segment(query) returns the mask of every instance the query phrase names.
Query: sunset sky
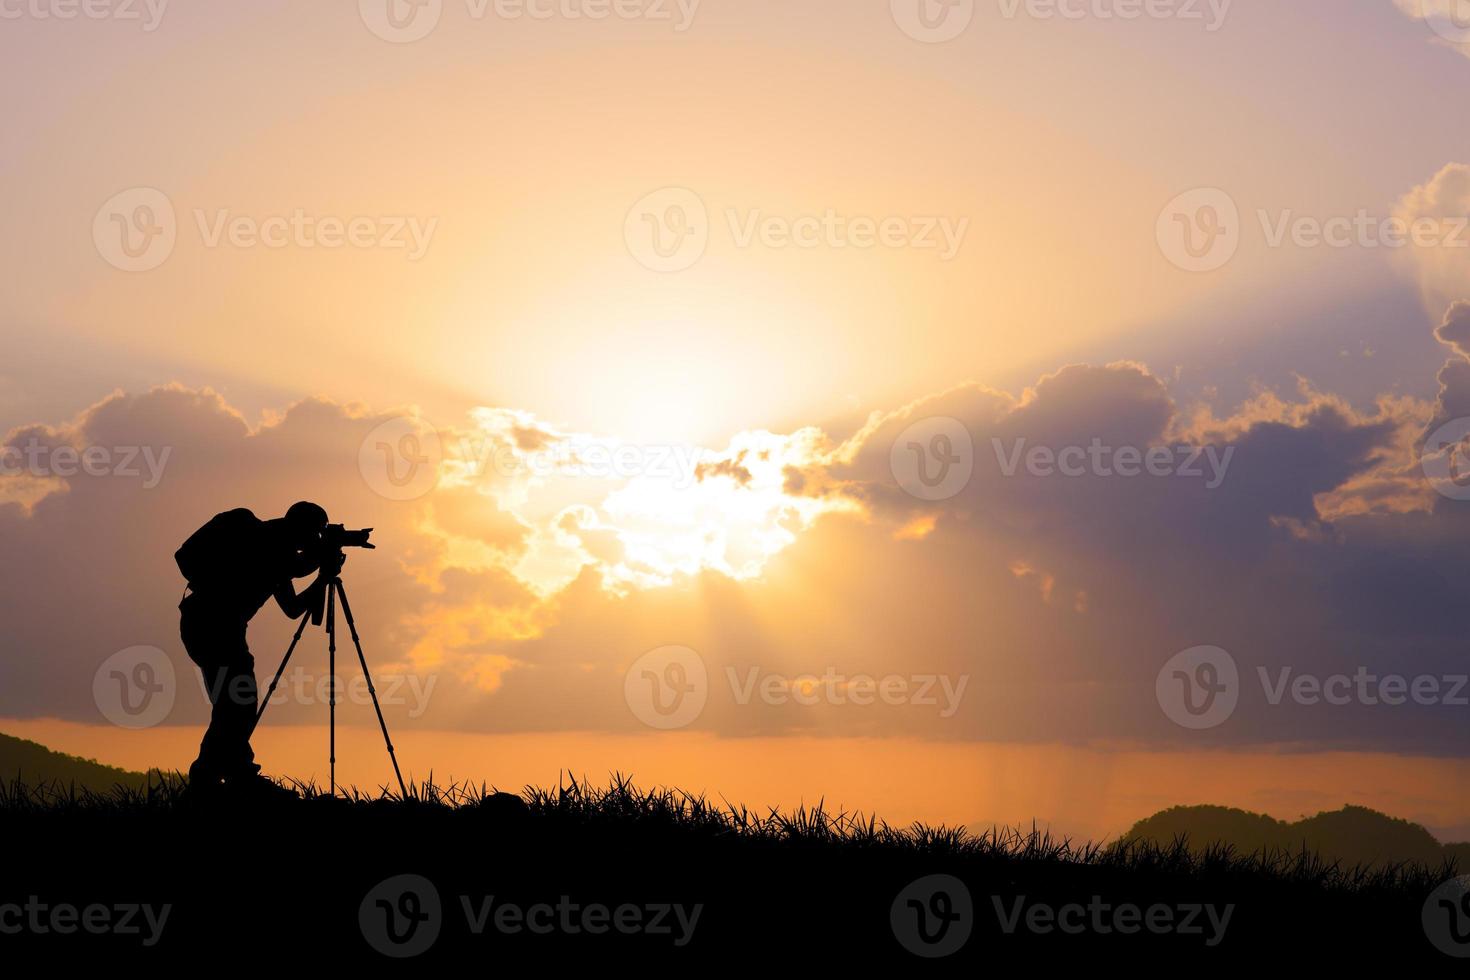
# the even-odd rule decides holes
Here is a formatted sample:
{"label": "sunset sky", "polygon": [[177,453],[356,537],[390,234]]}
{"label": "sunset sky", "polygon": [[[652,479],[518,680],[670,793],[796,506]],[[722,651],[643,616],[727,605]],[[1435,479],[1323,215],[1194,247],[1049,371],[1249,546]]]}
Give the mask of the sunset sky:
{"label": "sunset sky", "polygon": [[[122,766],[187,768],[209,709],[178,635],[176,547],[213,513],[242,505],[267,518],[310,498],[350,526],[373,527],[378,551],[351,554],[344,576],[407,775],[549,785],[565,770],[603,781],[612,770],[754,805],[835,804],[904,820],[1040,823],[1101,837],[1170,804],[1226,803],[1290,818],[1355,802],[1424,823],[1444,838],[1470,839],[1470,670],[1464,613],[1470,589],[1470,501],[1449,446],[1470,430],[1470,133],[1458,104],[1470,86],[1470,25],[1451,0],[808,0],[380,0],[105,3],[62,17],[65,3],[0,1],[0,69],[10,83],[0,134],[1,183],[0,544],[0,730]],[[305,672],[256,735],[258,759],[275,776],[325,776],[324,640],[312,632],[294,663]],[[341,704],[340,772],[364,786],[390,778],[370,705]],[[1025,452],[1167,449],[1171,473],[1039,469]],[[1235,674],[1223,716],[1170,711],[1175,678],[1215,679],[1221,652]],[[250,627],[258,674],[270,679],[293,628],[272,604]],[[115,681],[159,684],[157,712],[120,712]]]}

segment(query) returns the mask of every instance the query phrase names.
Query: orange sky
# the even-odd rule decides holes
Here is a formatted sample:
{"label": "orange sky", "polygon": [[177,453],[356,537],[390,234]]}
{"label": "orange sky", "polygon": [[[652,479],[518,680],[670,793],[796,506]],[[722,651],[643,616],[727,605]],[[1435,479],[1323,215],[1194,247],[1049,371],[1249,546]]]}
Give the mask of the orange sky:
{"label": "orange sky", "polygon": [[[722,739],[701,735],[608,736],[591,739],[581,735],[475,736],[399,727],[393,739],[406,778],[422,779],[431,761],[436,782],[481,781],[515,792],[525,785],[552,786],[568,771],[597,783],[616,771],[634,775],[638,784],[672,786],[752,806],[792,807],[825,799],[833,808],[876,813],[895,825],[917,820],[977,827],[1039,823],[1060,833],[1095,839],[1121,834],[1135,821],[1172,805],[1227,804],[1289,820],[1350,804],[1370,807],[1427,825],[1445,841],[1470,838],[1463,790],[1470,778],[1470,763],[1366,753],[1218,752],[1163,752],[1050,745],[958,744],[907,739],[785,738]],[[97,754],[102,761],[130,768],[187,766],[197,747],[196,733],[169,728],[105,735],[92,727],[52,721],[4,720],[0,729],[73,753]],[[326,782],[324,728],[268,727],[254,739],[260,759],[274,771]],[[338,729],[339,780],[370,789],[393,780],[379,731],[350,723]]]}
{"label": "orange sky", "polygon": [[[1235,2],[1218,25],[1181,18],[1045,18],[983,3],[951,39],[917,36],[903,0],[676,4],[662,17],[509,17],[453,1],[421,39],[384,37],[376,0],[334,5],[262,0],[246,5],[167,5],[157,23],[17,16],[0,33],[0,70],[20,93],[3,112],[0,325],[0,552],[27,557],[0,570],[0,729],[118,764],[185,766],[206,707],[177,635],[175,547],[214,512],[243,505],[269,518],[303,497],[374,533],[381,550],[352,556],[347,574],[375,670],[434,687],[422,711],[387,711],[410,768],[513,784],[616,769],[757,804],[827,797],[898,819],[1050,821],[1069,833],[1108,834],[1169,803],[1226,802],[1288,818],[1353,801],[1470,837],[1462,705],[1274,702],[1257,672],[1333,679],[1365,672],[1450,683],[1465,671],[1457,588],[1470,542],[1445,486],[1422,478],[1425,436],[1470,415],[1470,306],[1470,247],[1272,240],[1295,222],[1423,221],[1443,233],[1470,214],[1470,132],[1441,97],[1470,83],[1470,57],[1415,0]],[[1141,450],[1209,447],[1232,460],[1219,480],[1006,474],[1000,446],[1080,450],[1095,442]],[[1207,646],[1227,650],[1244,684],[1234,716],[1198,731],[1160,707],[1171,657]],[[167,682],[168,706],[142,731],[100,726],[118,658],[141,649]],[[260,757],[279,774],[319,774],[320,703],[286,703],[259,734]],[[639,683],[702,670],[701,710],[668,731],[633,704]],[[953,708],[851,702],[857,678],[951,685]],[[1230,257],[1199,269],[1169,234],[1225,214]],[[930,495],[905,461],[941,448],[965,470],[948,491]],[[271,669],[291,626],[269,607],[250,628],[259,671]],[[347,778],[378,779],[372,733],[352,732]],[[58,462],[57,448],[110,460],[100,475]],[[826,672],[842,676],[825,702],[800,703]],[[783,687],[779,697],[741,695],[743,677]],[[673,647],[694,656],[673,665],[644,659]],[[136,449],[157,472],[123,473]],[[301,663],[321,671],[316,640]]]}

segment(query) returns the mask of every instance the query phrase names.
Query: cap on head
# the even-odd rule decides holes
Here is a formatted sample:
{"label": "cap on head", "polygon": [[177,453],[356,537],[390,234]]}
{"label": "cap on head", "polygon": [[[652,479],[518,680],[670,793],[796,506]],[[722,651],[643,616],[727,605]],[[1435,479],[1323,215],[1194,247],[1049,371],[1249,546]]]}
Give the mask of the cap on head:
{"label": "cap on head", "polygon": [[328,515],[324,508],[314,503],[303,501],[294,504],[289,508],[285,516],[286,522],[295,530],[306,533],[316,534],[321,532],[328,523]]}

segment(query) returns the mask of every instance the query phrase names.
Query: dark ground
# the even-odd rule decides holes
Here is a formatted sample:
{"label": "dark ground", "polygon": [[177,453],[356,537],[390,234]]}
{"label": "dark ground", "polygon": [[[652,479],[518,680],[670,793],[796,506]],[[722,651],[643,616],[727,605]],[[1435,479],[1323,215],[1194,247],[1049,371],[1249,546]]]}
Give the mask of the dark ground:
{"label": "dark ground", "polygon": [[[910,828],[904,832],[817,812],[755,815],[665,791],[643,793],[622,782],[605,791],[576,786],[514,798],[458,790],[412,799],[333,799],[317,795],[288,802],[191,804],[174,784],[148,795],[126,790],[106,796],[6,787],[0,800],[0,824],[8,845],[0,901],[0,951],[33,950],[43,963],[71,964],[95,957],[116,965],[217,962],[252,973],[314,963],[387,964],[386,954],[416,953],[405,965],[491,970],[513,965],[714,966],[780,975],[794,970],[892,967],[974,973],[1010,967],[1145,965],[1197,971],[1231,967],[1428,966],[1461,973],[1465,964],[1436,950],[1421,918],[1427,899],[1454,869],[1400,868],[1361,874],[1302,858],[1193,853],[1183,846],[1082,847],[1033,835]],[[1037,918],[1008,932],[1002,921],[1024,897],[1024,907],[1076,905],[1065,932]],[[149,905],[157,920],[165,903],[170,908],[160,930],[128,906]],[[919,908],[924,910],[931,944],[919,937]]]}

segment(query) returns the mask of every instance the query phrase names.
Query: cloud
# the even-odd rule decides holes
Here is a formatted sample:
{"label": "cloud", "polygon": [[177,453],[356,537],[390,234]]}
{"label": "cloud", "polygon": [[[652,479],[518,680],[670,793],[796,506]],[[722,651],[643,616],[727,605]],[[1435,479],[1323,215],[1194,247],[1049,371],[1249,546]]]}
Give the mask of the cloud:
{"label": "cloud", "polygon": [[1455,302],[1446,313],[1443,321],[1435,332],[1436,338],[1445,344],[1451,346],[1460,357],[1470,360],[1470,302],[1462,300]]}
{"label": "cloud", "polygon": [[[247,505],[263,516],[278,516],[296,499],[327,500],[335,518],[374,528],[386,556],[408,556],[436,545],[415,531],[418,508],[395,505],[369,490],[358,471],[357,448],[381,418],[314,399],[294,406],[277,419],[254,429],[215,392],[171,386],[136,395],[116,393],[59,427],[26,427],[8,435],[7,445],[26,445],[38,433],[51,443],[104,453],[115,465],[100,472],[69,468],[53,479],[57,489],[27,506],[0,503],[0,547],[8,558],[0,572],[0,612],[9,626],[0,711],[10,715],[46,715],[97,720],[90,694],[92,673],[111,653],[137,644],[168,650],[181,677],[193,676],[178,642],[176,605],[184,587],[171,555],[188,534],[216,511]],[[354,554],[347,569],[365,566],[355,598],[361,609],[386,609],[395,623],[426,591],[391,557],[381,561]],[[252,633],[258,652],[285,650],[284,632],[266,616]],[[167,460],[153,486],[137,457]],[[203,699],[186,698],[180,711],[184,719],[200,717]],[[45,464],[62,471],[54,457]]]}
{"label": "cloud", "polygon": [[[69,475],[35,501],[0,506],[0,547],[13,556],[0,581],[0,613],[11,626],[0,713],[92,719],[91,674],[111,652],[140,643],[161,646],[190,678],[176,635],[174,547],[212,512],[240,504],[272,516],[298,498],[319,499],[348,523],[375,526],[379,552],[352,556],[346,574],[374,668],[435,678],[431,714],[405,723],[474,731],[645,730],[624,697],[625,671],[647,651],[674,644],[696,650],[711,684],[694,728],[732,735],[803,733],[998,740],[1281,743],[1463,754],[1470,748],[1460,714],[1442,704],[1385,711],[1360,703],[1317,712],[1270,705],[1258,692],[1257,672],[1463,674],[1457,594],[1470,556],[1470,526],[1417,475],[1416,446],[1431,419],[1462,404],[1464,308],[1454,307],[1438,334],[1454,350],[1437,404],[1390,396],[1360,410],[1302,380],[1294,392],[1261,391],[1234,408],[1179,403],[1166,380],[1139,363],[1065,366],[1017,394],[966,384],[872,416],[853,437],[837,442],[818,429],[738,433],[724,449],[652,456],[655,448],[562,431],[514,408],[483,408],[459,428],[436,430],[444,452],[434,490],[402,502],[377,494],[359,452],[369,434],[402,416],[311,398],[254,427],[215,393],[174,387],[110,397],[62,426],[17,429],[6,443],[170,448],[165,478],[149,490],[134,478]],[[1256,692],[1220,730],[1188,733],[1169,722],[1154,700],[1158,669],[1178,651],[1207,643],[1228,648]],[[962,427],[973,450],[968,480],[942,499],[924,499],[900,479],[894,449],[913,427],[938,416]],[[768,680],[801,693],[828,676],[838,692],[864,677],[964,692],[952,713],[919,699],[875,705],[759,695]],[[290,626],[269,607],[251,628],[261,673],[272,668]],[[171,723],[200,723],[204,700],[189,689]],[[285,704],[279,720],[309,720],[313,706]],[[1050,468],[1014,461],[1046,449]],[[1082,460],[1081,472],[1059,472],[1058,459]]]}
{"label": "cloud", "polygon": [[1452,163],[1445,166],[1427,182],[1412,189],[1395,204],[1394,217],[1404,223],[1409,245],[1401,252],[1402,260],[1419,285],[1427,310],[1435,317],[1450,304],[1470,295],[1470,164]]}

